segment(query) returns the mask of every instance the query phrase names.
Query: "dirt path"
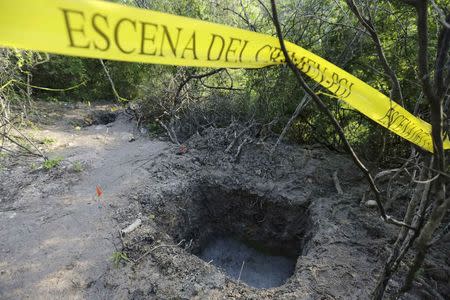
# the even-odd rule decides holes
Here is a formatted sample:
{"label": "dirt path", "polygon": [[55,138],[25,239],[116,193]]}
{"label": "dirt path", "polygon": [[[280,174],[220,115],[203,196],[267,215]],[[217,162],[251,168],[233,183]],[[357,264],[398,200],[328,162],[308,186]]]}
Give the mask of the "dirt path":
{"label": "dirt path", "polygon": [[[134,132],[133,124],[122,113],[115,122],[105,125],[95,125],[78,130],[63,121],[34,133],[35,137],[53,140],[51,156],[64,158],[62,165],[50,171],[40,170],[32,171],[28,161],[18,162],[13,168],[1,171],[0,206],[0,299],[30,298],[35,299],[84,298],[83,292],[102,276],[111,262],[110,258],[119,242],[117,237],[119,228],[112,218],[113,211],[128,204],[127,195],[134,186],[139,184],[146,171],[138,166],[144,161],[148,161],[167,147],[166,143],[141,137]],[[104,189],[103,202],[100,208],[94,197],[97,183]],[[98,296],[102,299],[100,290]],[[130,142],[132,136],[135,140]]]}

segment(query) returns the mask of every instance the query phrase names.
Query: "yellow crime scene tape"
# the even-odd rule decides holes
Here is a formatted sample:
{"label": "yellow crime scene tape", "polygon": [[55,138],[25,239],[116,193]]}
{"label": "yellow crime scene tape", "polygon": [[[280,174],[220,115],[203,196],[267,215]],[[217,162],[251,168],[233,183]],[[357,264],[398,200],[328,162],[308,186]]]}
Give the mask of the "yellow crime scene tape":
{"label": "yellow crime scene tape", "polygon": [[[257,68],[284,63],[284,56],[280,48],[278,39],[272,36],[190,18],[100,1],[84,0],[0,0],[0,47],[9,47],[76,56],[145,63],[216,68]],[[413,115],[383,94],[357,78],[322,58],[294,44],[287,42],[286,46],[293,63],[305,74],[339,98],[377,123],[424,149],[433,152],[433,144],[431,134],[431,125]],[[450,149],[450,142],[447,138],[444,143],[445,149]]]}

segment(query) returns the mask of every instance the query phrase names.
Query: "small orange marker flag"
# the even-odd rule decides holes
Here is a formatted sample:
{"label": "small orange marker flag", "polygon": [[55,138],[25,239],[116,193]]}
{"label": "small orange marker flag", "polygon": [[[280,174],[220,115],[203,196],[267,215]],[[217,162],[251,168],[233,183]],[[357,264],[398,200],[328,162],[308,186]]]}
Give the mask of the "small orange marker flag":
{"label": "small orange marker flag", "polygon": [[98,185],[96,185],[96,191],[97,197],[101,197],[103,193],[103,192],[102,188]]}

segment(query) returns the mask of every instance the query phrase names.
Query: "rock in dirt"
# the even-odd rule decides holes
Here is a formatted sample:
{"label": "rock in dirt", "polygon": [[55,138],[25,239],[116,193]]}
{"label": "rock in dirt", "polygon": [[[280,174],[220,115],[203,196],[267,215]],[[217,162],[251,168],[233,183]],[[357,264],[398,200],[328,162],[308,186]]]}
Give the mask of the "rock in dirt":
{"label": "rock in dirt", "polygon": [[369,208],[373,208],[377,207],[377,202],[374,200],[369,200],[365,202],[365,206]]}

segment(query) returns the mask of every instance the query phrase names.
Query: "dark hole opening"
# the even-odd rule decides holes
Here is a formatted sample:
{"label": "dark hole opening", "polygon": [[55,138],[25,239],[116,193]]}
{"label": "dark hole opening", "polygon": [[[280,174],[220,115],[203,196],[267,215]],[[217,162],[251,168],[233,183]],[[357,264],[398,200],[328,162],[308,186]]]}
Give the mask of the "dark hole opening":
{"label": "dark hole opening", "polygon": [[232,278],[258,288],[268,288],[280,286],[293,274],[298,256],[305,254],[303,250],[307,242],[310,223],[306,207],[290,204],[285,199],[276,201],[241,190],[231,190],[212,185],[199,185],[197,189],[185,199],[187,204],[182,210],[182,216],[178,216],[177,228],[168,229],[176,240],[184,239],[191,245],[189,249],[191,253],[216,266]]}
{"label": "dark hole opening", "polygon": [[89,117],[85,118],[85,126],[98,125],[105,125],[109,124],[113,122],[117,119],[118,114],[116,112],[102,111],[94,111]]}

